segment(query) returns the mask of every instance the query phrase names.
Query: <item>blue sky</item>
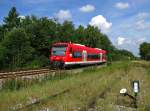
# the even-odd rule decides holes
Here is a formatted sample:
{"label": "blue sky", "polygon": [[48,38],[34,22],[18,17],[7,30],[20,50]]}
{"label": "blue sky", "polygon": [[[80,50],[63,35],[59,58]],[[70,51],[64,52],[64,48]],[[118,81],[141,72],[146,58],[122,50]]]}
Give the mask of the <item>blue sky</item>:
{"label": "blue sky", "polygon": [[145,41],[150,43],[150,0],[0,0],[0,21],[1,25],[3,23],[3,19],[8,13],[11,7],[14,6],[18,9],[17,10],[21,16],[31,15],[35,15],[41,17],[45,16],[51,18],[55,17],[59,19],[60,21],[61,22],[65,20],[71,20],[76,25],[74,26],[82,25],[86,27],[89,24],[95,26],[97,26],[103,33],[107,34],[114,45],[118,48],[122,49],[126,49],[133,52],[137,56],[139,52],[138,53],[139,44]]}

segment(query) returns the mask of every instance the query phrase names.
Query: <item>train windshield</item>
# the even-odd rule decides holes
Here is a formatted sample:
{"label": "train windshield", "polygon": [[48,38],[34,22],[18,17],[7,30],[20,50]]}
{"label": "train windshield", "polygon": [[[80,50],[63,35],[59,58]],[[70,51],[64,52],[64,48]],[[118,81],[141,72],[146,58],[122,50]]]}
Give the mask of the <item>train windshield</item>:
{"label": "train windshield", "polygon": [[60,46],[62,47],[58,46],[54,46],[53,48],[52,46],[52,55],[60,56],[64,56],[66,51],[66,48],[68,47],[62,46],[64,47]]}

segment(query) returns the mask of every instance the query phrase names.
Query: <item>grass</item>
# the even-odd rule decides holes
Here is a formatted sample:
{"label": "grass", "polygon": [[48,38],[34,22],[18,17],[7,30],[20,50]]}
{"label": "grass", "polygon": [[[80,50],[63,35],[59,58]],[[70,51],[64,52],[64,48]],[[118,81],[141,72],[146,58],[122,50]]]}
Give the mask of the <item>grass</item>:
{"label": "grass", "polygon": [[112,110],[116,107],[113,106],[117,105],[115,104],[130,107],[134,107],[133,101],[130,98],[121,96],[119,93],[119,90],[122,88],[127,88],[129,94],[134,95],[133,91],[132,90],[132,86],[131,84],[133,80],[139,80],[140,82],[140,91],[138,95],[138,109],[136,110],[141,111],[149,111],[150,109],[150,91],[150,87],[149,89],[150,83],[150,74],[147,68],[148,63],[144,64],[147,66],[145,67],[143,67],[143,62],[142,65],[138,64],[138,68],[137,65],[137,64],[133,63],[129,65],[130,67],[130,68],[124,77],[122,77],[121,81],[113,87],[109,93],[107,93],[106,97],[102,100],[103,99],[99,99],[96,106],[102,108],[107,111],[108,110]]}
{"label": "grass", "polygon": [[38,97],[43,98],[47,96],[52,95],[58,92],[60,92],[71,87],[75,87],[75,86],[87,81],[89,81],[97,77],[99,75],[93,74],[96,76],[94,76],[91,78],[90,79],[91,75],[86,73],[85,74],[81,74],[73,76],[68,77],[64,79],[58,79],[48,80],[43,84],[35,84],[30,87],[25,88],[20,90],[16,90],[12,91],[8,90],[3,90],[0,94],[0,104],[1,102],[0,107],[1,108],[5,110],[9,107],[7,106],[12,106],[17,104],[20,103],[25,103],[30,97],[34,98]]}
{"label": "grass", "polygon": [[[115,105],[117,104],[125,106],[132,107],[132,102],[129,98],[120,96],[119,91],[120,89],[124,87],[128,89],[128,93],[133,94],[131,87],[131,81],[134,80],[140,80],[140,92],[138,95],[138,110],[141,111],[145,111],[149,109],[150,109],[150,87],[149,89],[150,83],[150,72],[149,68],[148,68],[150,64],[146,62],[118,62],[120,63],[115,63],[107,67],[99,68],[101,69],[95,68],[87,69],[83,71],[83,72],[76,75],[71,75],[66,77],[54,79],[48,79],[41,84],[32,84],[31,86],[19,89],[20,90],[2,90],[0,93],[0,110],[5,111],[10,110],[14,105],[19,104],[25,105],[29,100],[30,99],[38,98],[39,99],[47,99],[39,104],[31,106],[32,107],[21,109],[24,111],[31,111],[43,109],[47,108],[56,110],[57,111],[75,111],[85,109],[90,107],[89,104],[93,101],[95,102],[94,105],[97,108],[104,110],[109,110],[109,111],[113,110]],[[70,91],[52,98],[48,98],[48,97],[57,93],[61,92],[66,89],[70,89]],[[97,97],[105,91],[106,90],[106,93],[101,97],[100,97],[95,100],[95,97]],[[105,89],[107,88],[110,90]]]}
{"label": "grass", "polygon": [[49,80],[53,81],[56,80],[60,80],[66,78],[70,76],[70,74],[62,72],[58,72],[55,76],[51,74],[51,73],[44,76],[32,78],[17,78],[7,79],[3,82],[1,90],[7,90],[11,91],[18,90],[25,88],[27,88],[29,86],[36,84],[40,85],[43,84]]}
{"label": "grass", "polygon": [[91,101],[93,96],[98,95],[100,90],[103,90],[108,83],[108,81],[110,82],[114,81],[111,79],[111,75],[108,79],[109,80],[104,81],[102,80],[106,77],[102,76],[100,80],[100,78],[96,78],[95,81],[92,81],[90,82],[86,85],[82,86],[78,86],[77,90],[73,90],[68,93],[64,94],[65,95],[61,95],[55,98],[48,101],[47,101],[46,105],[45,103],[43,104],[40,104],[37,108],[43,107],[44,104],[44,108],[45,107],[48,107],[57,108],[58,111],[70,110],[70,111],[81,108],[85,106],[85,108],[87,103],[88,105],[88,101]]}

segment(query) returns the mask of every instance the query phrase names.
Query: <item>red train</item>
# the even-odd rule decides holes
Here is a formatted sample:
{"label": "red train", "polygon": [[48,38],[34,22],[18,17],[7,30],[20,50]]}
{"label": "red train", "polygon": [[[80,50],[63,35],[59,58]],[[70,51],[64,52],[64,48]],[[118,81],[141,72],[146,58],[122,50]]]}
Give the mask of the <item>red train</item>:
{"label": "red train", "polygon": [[76,64],[81,65],[94,64],[105,63],[106,61],[106,51],[98,48],[91,48],[84,45],[72,43],[56,43],[52,45],[50,59],[51,64],[56,67],[65,67],[73,65],[78,65]]}

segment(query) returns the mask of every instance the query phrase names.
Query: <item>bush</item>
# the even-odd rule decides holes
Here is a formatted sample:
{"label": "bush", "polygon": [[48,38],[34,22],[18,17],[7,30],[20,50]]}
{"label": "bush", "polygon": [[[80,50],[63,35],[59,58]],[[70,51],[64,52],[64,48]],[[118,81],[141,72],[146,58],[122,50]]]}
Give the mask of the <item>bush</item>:
{"label": "bush", "polygon": [[51,64],[49,64],[49,59],[47,57],[41,56],[39,57],[37,57],[33,60],[32,60],[25,65],[26,68],[38,68],[43,67]]}

